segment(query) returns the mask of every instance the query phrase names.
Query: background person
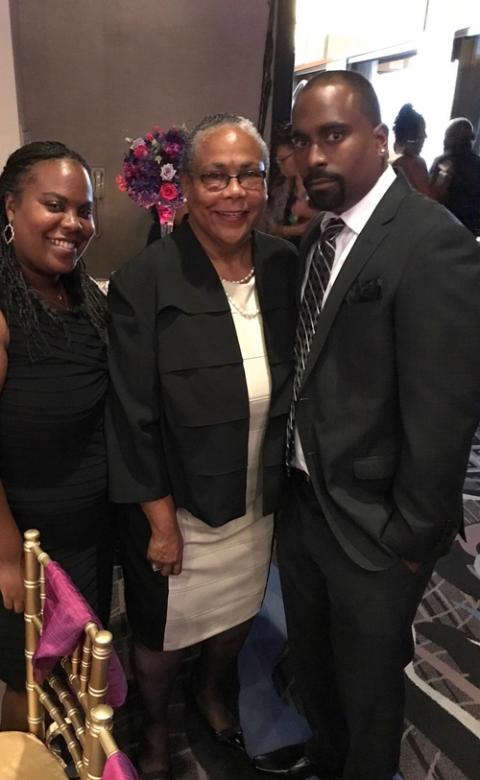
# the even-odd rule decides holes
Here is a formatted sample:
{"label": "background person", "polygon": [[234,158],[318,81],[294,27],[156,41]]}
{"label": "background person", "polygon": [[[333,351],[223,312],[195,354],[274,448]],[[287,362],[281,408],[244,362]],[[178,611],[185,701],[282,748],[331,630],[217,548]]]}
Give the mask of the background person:
{"label": "background person", "polygon": [[398,155],[391,161],[395,172],[401,170],[415,189],[425,195],[431,196],[428,171],[425,161],[420,155],[423,146],[426,138],[426,125],[423,116],[414,110],[412,104],[406,103],[400,110],[394,122],[393,129],[395,135],[394,152]]}
{"label": "background person", "polygon": [[237,657],[263,599],[271,551],[273,520],[283,485],[285,424],[290,401],[295,304],[296,253],[287,242],[253,231],[265,205],[268,150],[250,121],[234,115],[223,114],[205,118],[191,134],[186,148],[182,186],[188,200],[189,218],[171,236],[153,245],[113,275],[110,285],[112,396],[109,408],[109,434],[111,497],[127,505],[120,525],[128,616],[133,631],[135,669],[148,717],[139,762],[141,770],[166,779],[171,771],[167,745],[167,709],[171,690],[188,646],[204,641],[195,684],[195,697],[216,738],[224,744],[244,750],[242,733],[229,698],[232,679],[236,677]]}
{"label": "background person", "polygon": [[302,236],[311,218],[317,214],[311,209],[306,200],[306,192],[296,166],[294,150],[291,140],[291,124],[277,127],[272,147],[272,161],[275,172],[269,190],[268,203],[258,228],[265,232],[285,238],[298,247]]}
{"label": "background person", "polygon": [[108,520],[106,458],[103,430],[104,403],[107,385],[105,322],[106,318],[106,299],[88,276],[80,259],[94,231],[92,189],[89,168],[81,156],[58,142],[32,142],[14,152],[8,159],[0,178],[0,533],[0,677],[8,686],[4,701],[2,727],[6,729],[26,728],[24,639],[23,532],[31,528],[39,529],[43,548],[64,567],[104,622],[108,621],[112,571]]}
{"label": "background person", "polygon": [[444,154],[435,159],[430,172],[431,188],[436,198],[441,202],[476,236],[480,236],[480,157],[473,152],[473,144],[475,136],[471,122],[465,118],[457,118],[452,120],[446,131],[444,141]]}

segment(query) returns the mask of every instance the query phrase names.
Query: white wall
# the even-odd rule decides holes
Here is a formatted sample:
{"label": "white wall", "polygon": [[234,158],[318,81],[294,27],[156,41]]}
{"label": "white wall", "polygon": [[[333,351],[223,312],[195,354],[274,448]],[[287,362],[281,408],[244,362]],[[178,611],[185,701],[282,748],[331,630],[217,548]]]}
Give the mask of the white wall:
{"label": "white wall", "polygon": [[345,68],[350,57],[366,62],[391,54],[401,55],[413,50],[417,52],[405,69],[378,74],[375,67],[370,78],[379,98],[383,119],[391,130],[396,115],[403,104],[409,101],[425,117],[428,137],[422,153],[428,164],[442,151],[444,130],[450,118],[458,63],[451,61],[452,46],[456,30],[480,25],[480,0],[428,0],[406,0],[400,5],[382,0],[339,0],[335,5],[319,0],[297,0],[296,68],[317,61],[324,61],[327,69],[334,67]]}
{"label": "white wall", "polygon": [[0,98],[1,114],[0,137],[0,168],[2,168],[9,154],[20,145],[20,138],[13,58],[10,19],[9,4],[8,0],[0,0]]}
{"label": "white wall", "polygon": [[410,0],[404,0],[400,5],[392,0],[339,0],[335,4],[324,0],[296,0],[296,20],[295,53],[296,67],[320,60],[339,60],[416,41],[423,32],[440,29],[454,33],[456,30],[480,24],[480,0]]}
{"label": "white wall", "polygon": [[296,54],[296,66],[324,59],[339,61],[344,58],[390,47],[403,42],[422,31],[424,23],[426,0],[403,0],[401,6],[390,0],[339,0],[335,3],[331,3],[326,0],[296,0],[296,20],[297,24],[295,40]]}

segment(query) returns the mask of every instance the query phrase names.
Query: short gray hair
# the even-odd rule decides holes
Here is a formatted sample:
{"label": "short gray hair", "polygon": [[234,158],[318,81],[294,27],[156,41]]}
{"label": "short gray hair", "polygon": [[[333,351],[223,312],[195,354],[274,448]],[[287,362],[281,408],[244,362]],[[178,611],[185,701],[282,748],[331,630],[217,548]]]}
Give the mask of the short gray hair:
{"label": "short gray hair", "polygon": [[268,171],[269,165],[269,152],[266,143],[253,123],[248,119],[239,115],[226,113],[219,113],[205,116],[194,128],[189,134],[185,148],[182,163],[182,173],[188,173],[191,171],[199,142],[206,134],[215,129],[222,126],[236,126],[254,139],[260,148],[262,160],[265,166],[265,170]]}

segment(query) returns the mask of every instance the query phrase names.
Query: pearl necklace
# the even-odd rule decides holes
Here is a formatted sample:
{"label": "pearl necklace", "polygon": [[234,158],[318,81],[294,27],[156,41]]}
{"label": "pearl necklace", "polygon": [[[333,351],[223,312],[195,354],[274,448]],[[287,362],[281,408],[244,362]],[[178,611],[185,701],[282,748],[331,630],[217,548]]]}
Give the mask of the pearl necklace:
{"label": "pearl necklace", "polygon": [[[255,319],[260,312],[260,308],[258,307],[255,309],[246,309],[237,303],[233,297],[229,294],[227,290],[224,285],[225,294],[230,305],[233,309],[237,311],[240,315],[246,319]],[[225,283],[239,284],[241,281],[234,282],[230,282],[227,280],[222,279],[222,282]],[[253,277],[253,273],[250,273],[247,281]]]}
{"label": "pearl necklace", "polygon": [[252,266],[252,267],[248,273],[242,278],[238,280],[228,280],[222,277],[221,276],[221,281],[230,283],[235,284],[243,284],[247,282],[254,276],[255,270],[254,266]]}

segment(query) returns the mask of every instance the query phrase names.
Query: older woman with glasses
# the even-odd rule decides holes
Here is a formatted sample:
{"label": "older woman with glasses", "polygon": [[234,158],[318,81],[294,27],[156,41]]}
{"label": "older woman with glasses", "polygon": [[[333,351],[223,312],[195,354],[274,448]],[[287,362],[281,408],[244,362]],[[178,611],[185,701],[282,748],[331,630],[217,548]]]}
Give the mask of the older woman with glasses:
{"label": "older woman with glasses", "polygon": [[138,763],[145,777],[169,778],[170,768],[167,746],[167,708],[172,686],[188,646],[203,642],[194,683],[194,696],[216,739],[234,749],[245,750],[242,735],[230,694],[236,677],[237,657],[264,596],[272,543],[273,513],[278,505],[284,478],[284,435],[290,396],[295,321],[296,253],[287,242],[254,231],[265,205],[268,150],[253,124],[240,116],[224,114],[205,118],[190,135],[184,162],[183,184],[188,200],[189,220],[114,274],[110,285],[112,390],[108,418],[112,499],[125,505],[121,526],[127,609],[133,633],[135,669],[148,717]]}

